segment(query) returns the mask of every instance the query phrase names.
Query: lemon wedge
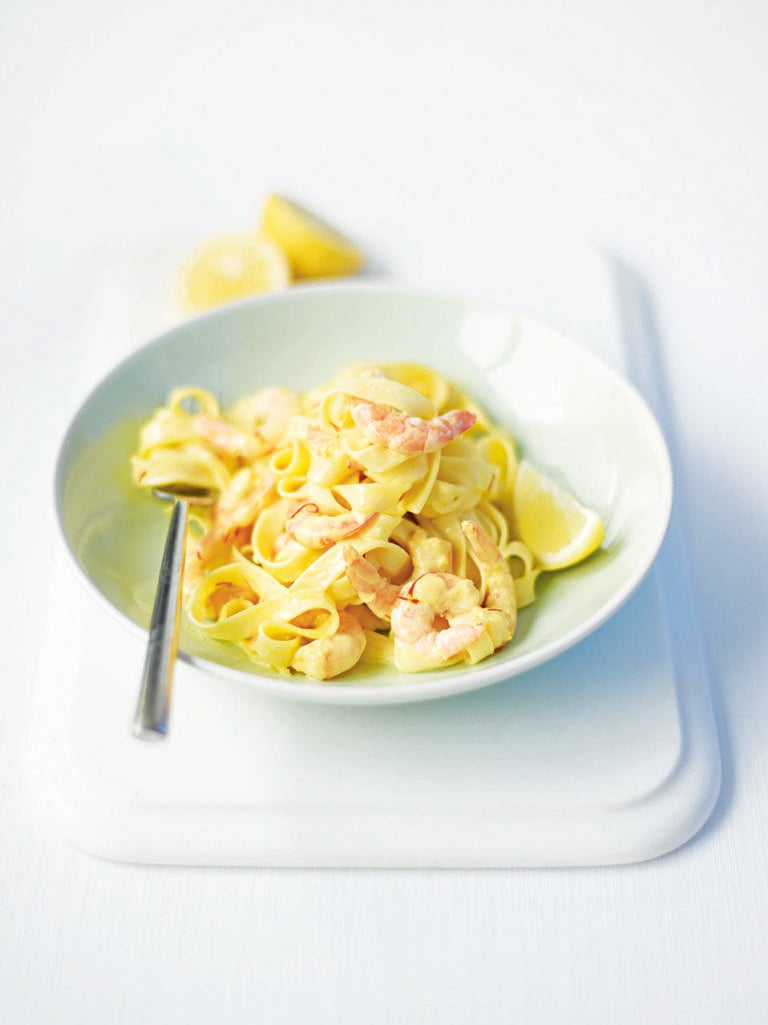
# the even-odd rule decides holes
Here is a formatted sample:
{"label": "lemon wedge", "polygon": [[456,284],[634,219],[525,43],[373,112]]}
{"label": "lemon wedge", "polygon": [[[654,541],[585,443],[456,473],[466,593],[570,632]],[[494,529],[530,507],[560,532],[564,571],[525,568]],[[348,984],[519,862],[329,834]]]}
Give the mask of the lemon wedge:
{"label": "lemon wedge", "polygon": [[519,537],[531,550],[542,568],[549,570],[561,569],[580,562],[599,548],[605,538],[605,526],[599,514],[583,505],[577,498],[525,461],[520,461],[515,479],[513,509]]}
{"label": "lemon wedge", "polygon": [[193,253],[182,272],[181,285],[182,298],[187,305],[199,311],[254,295],[287,287],[291,279],[290,267],[284,252],[272,241],[248,235],[226,235],[208,242]]}
{"label": "lemon wedge", "polygon": [[355,273],[363,263],[363,256],[359,249],[328,225],[303,208],[279,195],[274,194],[268,197],[263,208],[259,228],[260,235],[275,242],[287,255],[293,274],[297,278],[309,278],[343,276]]}

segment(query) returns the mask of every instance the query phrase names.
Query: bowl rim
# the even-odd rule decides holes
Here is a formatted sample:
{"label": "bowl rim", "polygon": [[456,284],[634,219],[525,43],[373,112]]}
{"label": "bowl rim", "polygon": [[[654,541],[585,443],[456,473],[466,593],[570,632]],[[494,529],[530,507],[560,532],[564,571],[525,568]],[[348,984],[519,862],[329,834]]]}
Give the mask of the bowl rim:
{"label": "bowl rim", "polygon": [[394,682],[381,675],[369,685],[351,680],[318,681],[298,676],[276,677],[262,675],[256,665],[253,671],[228,666],[178,648],[178,660],[214,676],[249,684],[261,693],[285,699],[326,704],[362,705],[397,704],[443,698],[476,690],[512,678],[552,660],[587,637],[615,615],[637,589],[653,567],[669,527],[673,501],[673,478],[671,458],[663,431],[649,403],[632,382],[583,343],[544,321],[519,313],[504,303],[437,289],[428,289],[381,280],[304,283],[274,292],[243,299],[190,317],[173,325],[132,349],[87,389],[74,410],[57,451],[52,481],[56,531],[63,554],[87,593],[120,624],[145,642],[149,633],[109,600],[81,565],[65,529],[63,503],[66,455],[77,425],[92,399],[131,363],[153,348],[161,348],[170,337],[206,321],[217,319],[237,308],[260,308],[268,305],[299,301],[320,294],[332,297],[364,293],[445,303],[460,307],[473,305],[487,311],[501,312],[524,324],[555,335],[583,360],[592,363],[636,406],[645,423],[659,473],[661,494],[655,531],[651,537],[645,559],[638,562],[620,588],[584,621],[536,650],[499,661],[492,658],[471,666],[453,667],[443,676],[425,678],[425,674],[405,674],[393,669],[399,678]]}

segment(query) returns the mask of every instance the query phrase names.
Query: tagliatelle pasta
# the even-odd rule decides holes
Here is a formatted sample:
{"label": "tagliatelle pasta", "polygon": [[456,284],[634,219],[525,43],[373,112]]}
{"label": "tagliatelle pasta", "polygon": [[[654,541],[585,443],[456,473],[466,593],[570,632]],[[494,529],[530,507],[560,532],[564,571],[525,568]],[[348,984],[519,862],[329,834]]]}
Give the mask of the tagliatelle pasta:
{"label": "tagliatelle pasta", "polygon": [[360,661],[390,662],[405,673],[484,659],[513,639],[518,609],[533,602],[539,566],[511,527],[517,457],[515,441],[442,375],[416,364],[387,364],[348,369],[324,387],[302,395],[281,387],[262,389],[223,411],[214,396],[201,388],[178,388],[143,427],[132,466],[135,483],[146,489],[182,485],[216,490],[219,498],[211,508],[193,507],[185,561],[184,603],[192,627],[219,642],[239,645],[255,663],[287,674],[297,672],[323,681],[348,671]]}

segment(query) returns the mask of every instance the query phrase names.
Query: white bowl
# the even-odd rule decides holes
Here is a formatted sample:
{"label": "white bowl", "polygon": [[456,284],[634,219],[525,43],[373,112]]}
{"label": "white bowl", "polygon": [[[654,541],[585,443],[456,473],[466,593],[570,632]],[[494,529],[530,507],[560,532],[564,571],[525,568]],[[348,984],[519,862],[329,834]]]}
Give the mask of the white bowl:
{"label": "white bowl", "polygon": [[223,675],[272,694],[313,701],[361,704],[402,702],[447,696],[510,678],[562,653],[604,623],[630,596],[650,568],[665,534],[671,507],[672,483],[669,456],[656,421],[635,388],[586,349],[549,328],[505,310],[462,299],[423,294],[394,287],[344,284],[297,288],[220,309],[171,330],[118,365],[86,399],[65,436],[56,467],[55,498],[60,529],[75,566],[95,598],[104,601],[128,629],[144,631],[148,623],[167,520],[168,508],[131,484],[129,461],[139,426],[177,385],[198,385],[213,391],[225,406],[244,393],[275,383],[303,391],[325,382],[344,366],[363,361],[414,361],[430,365],[457,381],[517,437],[522,455],[557,478],[606,519],[607,534],[603,549],[578,567],[539,578],[537,602],[521,611],[516,635],[506,647],[477,666],[461,665],[418,674],[402,674],[393,668],[357,667],[337,680],[322,683],[300,678],[286,678],[255,667],[237,650],[182,632],[180,657],[215,675]]}

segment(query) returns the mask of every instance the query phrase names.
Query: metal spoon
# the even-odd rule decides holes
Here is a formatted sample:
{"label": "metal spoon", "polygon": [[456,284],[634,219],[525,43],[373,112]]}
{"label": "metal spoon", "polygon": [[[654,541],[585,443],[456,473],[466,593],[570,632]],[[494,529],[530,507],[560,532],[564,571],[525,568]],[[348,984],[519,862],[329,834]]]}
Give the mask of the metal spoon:
{"label": "metal spoon", "polygon": [[175,501],[162,558],[150,626],[140,691],[133,727],[134,736],[143,740],[163,740],[167,734],[173,674],[178,648],[183,571],[184,567],[188,518],[190,505],[211,505],[217,496],[210,490],[178,485],[168,485],[162,490],[154,490],[155,497]]}

